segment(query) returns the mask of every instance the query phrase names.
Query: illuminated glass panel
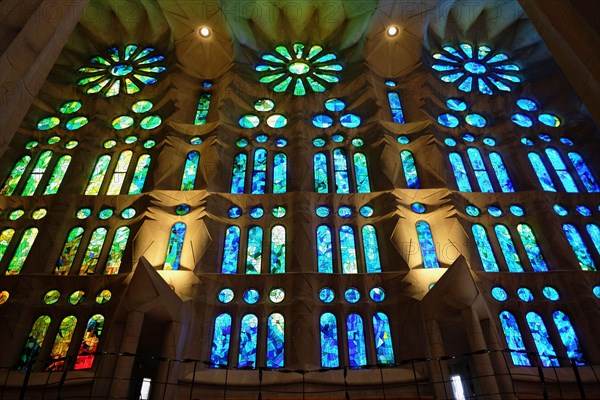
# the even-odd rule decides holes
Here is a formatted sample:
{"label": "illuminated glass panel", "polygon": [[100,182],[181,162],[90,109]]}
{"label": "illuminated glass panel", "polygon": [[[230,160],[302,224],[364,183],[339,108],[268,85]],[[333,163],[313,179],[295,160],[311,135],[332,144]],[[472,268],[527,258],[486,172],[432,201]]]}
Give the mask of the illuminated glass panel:
{"label": "illuminated glass panel", "polygon": [[478,149],[474,148],[468,148],[467,151],[468,156],[475,174],[475,176],[482,192],[492,193],[494,190],[488,174],[486,170],[484,162]]}
{"label": "illuminated glass panel", "polygon": [[36,164],[33,169],[26,183],[22,193],[23,196],[33,196],[48,166],[53,155],[53,151],[46,150],[40,154]]}
{"label": "illuminated glass panel", "polygon": [[0,235],[0,261],[1,261],[10,243],[15,232],[13,228],[9,228],[3,230]]}
{"label": "illuminated glass panel", "polygon": [[232,317],[228,314],[224,313],[219,315],[215,318],[214,329],[211,352],[210,360],[212,364],[211,367],[215,368],[221,365],[228,366],[228,360],[230,344]]}
{"label": "illuminated glass panel", "polygon": [[95,356],[94,353],[98,351],[98,346],[103,327],[104,321],[105,320],[103,316],[99,314],[95,314],[88,320],[82,341],[78,353],[74,368],[76,370],[92,368]]}
{"label": "illuminated glass panel", "polygon": [[34,242],[38,233],[38,229],[34,227],[25,230],[21,238],[21,240],[15,251],[14,255],[10,262],[5,275],[14,275],[19,274],[30,252]]}
{"label": "illuminated glass panel", "polygon": [[552,345],[545,325],[540,315],[534,312],[530,312],[526,314],[527,322],[539,355],[541,362],[544,367],[559,366],[559,364],[555,350]]}
{"label": "illuminated glass panel", "polygon": [[328,226],[324,225],[320,225],[317,229],[317,250],[318,272],[325,273],[333,273],[333,266],[332,243],[332,235],[331,230]]}
{"label": "illuminated glass panel", "polygon": [[494,227],[498,241],[509,270],[511,272],[524,272],[521,262],[513,241],[510,233],[507,227],[499,224]]}
{"label": "illuminated glass panel", "polygon": [[286,232],[285,228],[281,225],[275,225],[271,231],[271,254],[270,273],[284,273],[286,264],[285,260],[286,250]]}
{"label": "illuminated glass panel", "polygon": [[62,155],[58,160],[54,168],[51,176],[49,180],[43,193],[45,195],[56,194],[63,180],[72,159],[71,155]]}
{"label": "illuminated glass panel", "polygon": [[425,268],[439,268],[439,264],[436,251],[435,246],[430,227],[428,223],[424,221],[418,221],[416,224],[416,228],[422,256],[423,262]]}
{"label": "illuminated glass panel", "polygon": [[574,180],[571,175],[568,171],[566,166],[563,161],[558,151],[552,148],[547,148],[546,153],[549,159],[551,164],[555,170],[566,191],[572,193],[576,193],[579,191]]}
{"label": "illuminated glass panel", "polygon": [[459,191],[468,192],[472,192],[472,190],[465,167],[461,157],[458,153],[453,152],[449,154],[449,159],[451,163],[452,170],[456,180]]}
{"label": "illuminated glass panel", "polygon": [[378,312],[373,315],[373,323],[375,346],[377,357],[377,364],[394,364],[394,353],[392,344],[391,333],[388,318],[384,313]]}
{"label": "illuminated glass panel", "polygon": [[221,269],[221,273],[226,274],[235,274],[237,271],[237,267],[239,254],[240,240],[240,228],[236,226],[229,226],[226,231],[225,236],[225,240],[224,244],[222,265]]}
{"label": "illuminated glass panel", "polygon": [[74,316],[67,316],[62,321],[59,327],[52,350],[50,354],[50,357],[55,360],[45,369],[48,371],[61,371],[64,365],[64,360],[60,360],[58,359],[66,357],[78,319]]}
{"label": "illuminated glass panel", "polygon": [[347,225],[341,226],[339,231],[340,237],[340,248],[342,267],[342,273],[358,273],[355,242],[354,232],[353,228]]}
{"label": "illuminated glass panel", "polygon": [[209,93],[204,93],[200,95],[198,103],[197,108],[194,125],[202,125],[206,123],[209,110],[210,106],[211,94]]}
{"label": "illuminated glass panel", "polygon": [[578,337],[567,315],[561,311],[555,311],[553,314],[553,319],[560,336],[562,342],[567,352],[568,357],[576,360],[576,364],[581,365],[585,364],[582,351],[580,347]]}
{"label": "illuminated glass panel", "polygon": [[510,354],[513,362],[515,366],[532,366],[526,352],[525,346],[515,317],[509,311],[504,311],[499,314],[499,317],[505,338],[509,349],[512,350]]}
{"label": "illuminated glass panel", "polygon": [[145,181],[151,161],[151,156],[147,154],[142,154],[138,159],[134,172],[134,173],[129,189],[128,194],[139,194],[142,192]]}
{"label": "illuminated glass panel", "polygon": [[325,154],[321,153],[314,154],[314,171],[315,191],[318,193],[328,193],[329,190],[328,185],[328,172],[327,159]]}
{"label": "illuminated glass panel", "polygon": [[247,155],[242,153],[235,156],[233,164],[233,168],[231,188],[231,193],[236,194],[240,194],[244,193],[245,181],[245,177],[247,165]]}
{"label": "illuminated glass panel", "polygon": [[108,195],[120,195],[121,188],[124,183],[128,168],[132,158],[133,153],[129,149],[121,153],[117,161],[117,164],[114,171],[106,193]]}
{"label": "illuminated glass panel", "polygon": [[544,191],[549,191],[556,192],[556,189],[552,180],[540,156],[537,153],[531,152],[527,154],[533,168],[537,176]]}
{"label": "illuminated glass panel", "polygon": [[274,155],[273,180],[273,193],[277,194],[281,193],[285,193],[287,189],[287,158],[286,154],[282,153],[277,153]]}
{"label": "illuminated glass panel", "polygon": [[369,193],[371,192],[367,162],[366,156],[362,153],[357,153],[353,155],[354,162],[355,174],[357,193]]}
{"label": "illuminated glass panel", "polygon": [[18,370],[26,370],[30,364],[34,366],[44,341],[48,329],[51,322],[51,318],[45,314],[36,319],[27,338],[21,355],[17,367]]}
{"label": "illuminated glass panel", "polygon": [[16,162],[10,174],[7,178],[1,190],[0,191],[0,195],[4,195],[9,196],[13,194],[17,185],[22,177],[25,170],[32,158],[28,155],[25,155]]}
{"label": "illuminated glass panel", "polygon": [[180,261],[185,237],[186,231],[186,225],[182,222],[177,222],[171,227],[171,231],[169,240],[168,244],[167,253],[163,269],[168,270],[178,270],[180,265]]}
{"label": "illuminated glass panel", "polygon": [[498,181],[501,188],[502,192],[515,192],[514,188],[505,166],[502,158],[499,153],[494,152],[490,152],[489,155],[490,162],[495,173]]}
{"label": "illuminated glass panel", "polygon": [[524,247],[526,251],[528,257],[535,272],[543,272],[548,271],[548,268],[536,239],[535,235],[532,229],[529,225],[525,224],[518,224],[517,229]]}
{"label": "illuminated glass panel", "polygon": [[252,314],[248,314],[243,317],[241,321],[239,350],[238,367],[241,368],[255,368],[256,366],[257,343],[258,331],[258,318]]}
{"label": "illuminated glass panel", "polygon": [[486,231],[482,225],[478,224],[473,224],[472,229],[473,235],[477,246],[478,252],[485,272],[499,272],[499,268],[491,245]]}
{"label": "illuminated glass panel", "polygon": [[266,363],[267,368],[282,368],[284,365],[284,350],[285,324],[284,317],[278,313],[269,315],[267,327],[267,340]]}
{"label": "illuminated glass panel", "polygon": [[[181,190],[186,191],[190,190],[194,190],[195,183],[198,166],[200,158],[200,153],[196,151],[190,151],[187,155],[185,164],[181,186]],[[242,186],[243,184],[243,177],[242,179]],[[233,189],[233,182],[232,184],[232,191]],[[237,155],[239,156],[243,154]]]}
{"label": "illuminated glass panel", "polygon": [[80,275],[94,274],[102,249],[107,233],[107,229],[103,227],[100,227],[93,231],[80,269]]}
{"label": "illuminated glass panel", "polygon": [[69,274],[81,242],[84,232],[84,228],[80,227],[74,227],[69,233],[65,243],[61,254],[54,269],[54,273],[58,275],[65,275]]}
{"label": "illuminated glass panel", "polygon": [[85,191],[85,195],[97,195],[99,192],[108,169],[111,159],[111,155],[102,155],[98,160],[93,171],[89,182],[87,187]]}
{"label": "illuminated glass panel", "polygon": [[264,194],[265,192],[266,181],[267,161],[267,151],[261,148],[257,148],[254,154],[254,159],[252,181],[252,194]]}
{"label": "illuminated glass panel", "polygon": [[122,260],[123,254],[127,245],[128,239],[130,233],[130,229],[126,226],[122,226],[117,229],[115,233],[106,265],[104,272],[105,276],[106,275],[118,274]]}
{"label": "illuminated glass panel", "polygon": [[402,150],[400,154],[407,186],[407,188],[414,189],[421,189],[420,184],[413,154],[407,150]]}
{"label": "illuminated glass panel", "polygon": [[580,154],[575,152],[569,152],[568,156],[571,161],[585,188],[589,192],[600,192],[600,187],[597,182],[588,166],[585,162]]}
{"label": "illuminated glass panel", "polygon": [[320,330],[321,352],[321,366],[327,368],[333,368],[339,366],[338,338],[336,317],[331,313],[326,313],[320,316]]}
{"label": "illuminated glass panel", "polygon": [[580,266],[582,270],[591,271],[596,271],[595,264],[584,241],[576,227],[570,224],[563,224],[562,227],[567,239],[577,258]]}
{"label": "illuminated glass panel", "polygon": [[333,149],[334,172],[336,189],[336,193],[340,193],[345,194],[350,193],[348,174],[347,158],[342,149]]}
{"label": "illuminated glass panel", "polygon": [[247,258],[246,261],[246,274],[260,274],[261,271],[262,253],[263,231],[261,227],[254,226],[249,229],[248,234]]}
{"label": "illuminated glass panel", "polygon": [[367,360],[363,321],[359,314],[349,314],[346,320],[346,324],[348,341],[348,348],[350,367],[358,367],[367,365]]}
{"label": "illuminated glass panel", "polygon": [[[600,253],[600,228],[598,225],[594,224],[586,224],[586,229],[592,240],[595,246],[598,253]],[[0,251],[0,260],[1,258],[1,249]]]}
{"label": "illuminated glass panel", "polygon": [[381,265],[378,246],[377,236],[375,228],[371,225],[366,225],[362,227],[362,232],[364,253],[366,265],[366,273],[374,273],[381,272]]}
{"label": "illuminated glass panel", "polygon": [[398,93],[394,92],[388,92],[388,98],[392,116],[393,123],[404,124],[405,122],[401,102]]}

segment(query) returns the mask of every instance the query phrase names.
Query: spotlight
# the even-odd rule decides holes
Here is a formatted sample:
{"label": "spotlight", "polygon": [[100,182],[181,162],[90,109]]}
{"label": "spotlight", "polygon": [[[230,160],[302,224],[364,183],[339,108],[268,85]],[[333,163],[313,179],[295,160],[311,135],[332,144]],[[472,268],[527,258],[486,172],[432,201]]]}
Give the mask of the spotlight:
{"label": "spotlight", "polygon": [[390,25],[386,30],[386,32],[387,36],[392,37],[396,36],[399,32],[399,28],[395,25]]}
{"label": "spotlight", "polygon": [[198,31],[200,36],[204,38],[208,38],[211,34],[211,32],[209,28],[205,26],[201,26]]}

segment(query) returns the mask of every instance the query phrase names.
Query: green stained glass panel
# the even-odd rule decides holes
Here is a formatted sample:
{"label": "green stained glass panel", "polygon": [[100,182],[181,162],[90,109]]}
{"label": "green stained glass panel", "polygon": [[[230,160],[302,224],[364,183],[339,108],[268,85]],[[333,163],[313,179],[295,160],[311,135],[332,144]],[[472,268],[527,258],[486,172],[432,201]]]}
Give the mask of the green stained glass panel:
{"label": "green stained glass panel", "polygon": [[64,155],[60,157],[55,166],[53,172],[43,193],[45,195],[56,194],[63,180],[72,159],[71,155]]}
{"label": "green stained glass panel", "polygon": [[294,91],[294,95],[299,96],[303,96],[306,94],[306,90],[304,86],[303,82],[301,79],[297,79],[295,84]]}
{"label": "green stained glass panel", "polygon": [[286,46],[280,45],[282,46],[277,46],[275,49],[278,53],[284,57],[289,60],[292,60],[292,57],[288,50]]}
{"label": "green stained glass panel", "polygon": [[81,227],[74,227],[69,233],[62,251],[54,270],[54,274],[59,275],[67,275],[70,271],[72,266],[81,242],[85,230]]}
{"label": "green stained glass panel", "polygon": [[38,228],[29,228],[24,232],[20,242],[10,263],[6,272],[6,275],[14,275],[19,274],[30,252],[38,233]]}
{"label": "green stained glass panel", "polygon": [[77,130],[84,126],[88,123],[88,118],[84,116],[78,116],[73,118],[66,122],[65,127],[69,130]]}
{"label": "green stained glass panel", "polygon": [[34,365],[36,361],[44,341],[46,334],[51,322],[51,318],[45,314],[36,319],[27,338],[21,355],[18,362],[17,369],[22,371],[28,369],[30,366]]}
{"label": "green stained glass panel", "polygon": [[151,156],[147,154],[144,154],[139,157],[137,162],[132,180],[130,185],[128,194],[138,194],[142,193],[143,188],[146,178],[151,161]]}
{"label": "green stained glass panel", "polygon": [[334,83],[339,81],[339,78],[335,76],[321,73],[316,73],[315,71],[314,75],[323,80],[330,83]]}
{"label": "green stained glass panel", "polygon": [[136,113],[144,113],[150,111],[153,107],[153,103],[147,100],[140,100],[135,103],[131,106],[131,110]]}
{"label": "green stained glass panel", "polygon": [[143,83],[146,84],[153,84],[157,82],[157,80],[156,78],[141,74],[134,74],[133,76]]}
{"label": "green stained glass panel", "polygon": [[289,76],[284,79],[284,80],[273,87],[273,90],[276,92],[284,92],[288,87],[293,77]]}
{"label": "green stained glass panel", "polygon": [[95,167],[87,187],[85,191],[85,195],[97,195],[99,192],[103,181],[109,166],[111,160],[111,156],[107,155],[102,155],[98,160]]}
{"label": "green stained glass panel", "polygon": [[156,115],[151,115],[142,119],[139,124],[142,128],[146,130],[150,130],[155,128],[159,126],[162,122],[160,116]]}
{"label": "green stained glass panel", "polygon": [[113,119],[112,123],[111,123],[114,129],[119,130],[125,129],[130,127],[133,125],[134,121],[132,117],[128,116],[120,116],[114,119]]}
{"label": "green stained glass panel", "polygon": [[43,119],[42,119],[38,122],[37,127],[38,130],[47,130],[51,129],[55,127],[60,123],[60,119],[56,117],[48,117]]}
{"label": "green stained glass panel", "polygon": [[185,236],[186,230],[186,225],[181,222],[177,222],[172,226],[168,245],[167,249],[167,253],[163,269],[168,270],[178,270],[180,265],[182,250],[184,243]]}
{"label": "green stained glass panel", "polygon": [[202,125],[206,123],[210,106],[211,94],[209,93],[204,93],[200,95],[198,102],[194,125]]}
{"label": "green stained glass panel", "polygon": [[9,214],[9,219],[12,220],[16,220],[22,216],[23,214],[24,216],[24,212],[22,209],[18,209],[13,211]]}
{"label": "green stained glass panel", "polygon": [[321,83],[313,79],[309,76],[307,76],[306,79],[313,91],[319,93],[323,92],[327,89]]}
{"label": "green stained glass panel", "polygon": [[284,73],[276,73],[274,74],[265,75],[258,80],[263,83],[270,83],[284,76],[286,74]]}
{"label": "green stained glass panel", "polygon": [[0,191],[0,195],[4,195],[8,196],[12,195],[17,185],[22,177],[25,170],[31,160],[30,155],[24,156],[16,162],[9,176],[6,180],[3,187]]}
{"label": "green stained glass panel", "polygon": [[13,228],[9,228],[3,230],[0,235],[0,261],[1,261],[10,243],[15,232]]}
{"label": "green stained glass panel", "polygon": [[62,321],[59,327],[52,350],[49,357],[56,360],[49,364],[45,371],[62,371],[64,364],[64,358],[67,354],[77,322],[77,318],[74,316],[67,316]]}
{"label": "green stained glass panel", "polygon": [[80,269],[79,275],[87,275],[94,274],[102,249],[107,233],[107,229],[103,227],[100,227],[93,231]]}
{"label": "green stained glass panel", "polygon": [[187,191],[194,189],[197,171],[198,166],[200,158],[200,153],[196,151],[192,151],[188,153],[186,159],[181,186],[181,190]]}
{"label": "green stained glass panel", "polygon": [[107,78],[90,87],[85,91],[89,94],[94,94],[100,92],[111,80],[111,78]]}
{"label": "green stained glass panel", "polygon": [[310,60],[317,55],[323,50],[322,46],[318,45],[314,45],[310,48],[309,53],[306,59],[309,60]]}
{"label": "green stained glass panel", "polygon": [[131,94],[139,92],[141,90],[138,85],[135,84],[131,79],[127,78],[125,78],[125,89],[127,93],[127,94]]}
{"label": "green stained glass panel", "polygon": [[121,188],[125,180],[126,174],[133,154],[131,150],[126,150],[120,154],[117,164],[114,171],[108,188],[106,194],[109,195],[116,195],[120,194]]}
{"label": "green stained glass panel", "polygon": [[130,232],[130,228],[124,226],[117,229],[111,246],[110,251],[104,272],[105,276],[106,275],[118,274],[122,260],[123,254],[125,250]]}
{"label": "green stained glass panel", "polygon": [[35,166],[28,180],[27,181],[22,193],[23,196],[32,196],[35,192],[52,157],[53,153],[52,151],[47,150],[41,153]]}
{"label": "green stained glass panel", "polygon": [[82,103],[78,101],[70,101],[64,103],[59,110],[62,114],[71,114],[81,109],[82,105]]}

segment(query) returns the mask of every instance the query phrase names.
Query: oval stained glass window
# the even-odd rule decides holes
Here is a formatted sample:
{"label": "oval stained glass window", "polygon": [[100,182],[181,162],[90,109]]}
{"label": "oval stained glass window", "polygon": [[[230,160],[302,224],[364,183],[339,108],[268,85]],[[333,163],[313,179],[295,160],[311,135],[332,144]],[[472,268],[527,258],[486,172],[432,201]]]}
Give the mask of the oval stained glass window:
{"label": "oval stained glass window", "polygon": [[547,126],[552,127],[558,127],[561,125],[561,121],[556,115],[548,113],[543,113],[538,116],[538,121]]}
{"label": "oval stained glass window", "polygon": [[264,143],[267,142],[268,138],[268,136],[264,134],[260,134],[255,137],[255,140],[260,143]]}
{"label": "oval stained glass window", "polygon": [[139,123],[140,127],[146,130],[150,130],[155,128],[159,126],[162,122],[162,120],[160,116],[156,115],[151,115],[143,118]]}
{"label": "oval stained glass window", "polygon": [[105,220],[113,216],[113,210],[109,208],[105,208],[99,212],[98,217],[103,220]]}
{"label": "oval stained glass window", "polygon": [[519,98],[516,103],[518,107],[525,111],[536,111],[538,108],[537,103],[530,99],[524,98]]}
{"label": "oval stained glass window", "polygon": [[198,145],[202,143],[203,142],[202,138],[198,137],[194,137],[190,139],[189,143],[192,145]]}
{"label": "oval stained glass window", "polygon": [[332,126],[333,122],[332,118],[328,116],[323,114],[318,114],[320,115],[315,115],[312,119],[312,124],[318,128],[328,128]]}
{"label": "oval stained glass window", "polygon": [[175,213],[178,215],[186,215],[191,209],[191,207],[187,204],[179,204],[181,205],[177,205],[175,209]]}
{"label": "oval stained glass window", "polygon": [[475,141],[475,137],[472,135],[468,133],[464,133],[461,137],[462,137],[462,139],[468,142],[473,142]]}
{"label": "oval stained glass window", "polygon": [[482,140],[485,145],[492,147],[496,145],[496,143],[495,139],[488,137],[487,137]]}
{"label": "oval stained glass window", "polygon": [[249,129],[254,128],[255,128],[259,125],[260,121],[259,117],[251,114],[247,114],[242,116],[239,120],[239,125],[243,128]]}
{"label": "oval stained glass window", "polygon": [[411,209],[416,213],[421,214],[425,212],[426,210],[426,208],[424,204],[418,202],[411,204]]}
{"label": "oval stained glass window", "polygon": [[155,140],[149,139],[143,143],[143,147],[147,149],[153,148],[156,144]]}
{"label": "oval stained glass window", "polygon": [[499,207],[493,206],[489,206],[488,209],[488,213],[494,217],[498,217],[502,215],[502,211]]}
{"label": "oval stained glass window", "polygon": [[563,206],[559,204],[554,204],[553,207],[554,212],[558,215],[560,216],[564,216],[568,215],[568,210]]}
{"label": "oval stained glass window", "polygon": [[4,290],[3,290],[1,291],[0,292],[0,305],[1,305],[5,304],[8,300],[10,296],[9,292]]}
{"label": "oval stained glass window", "polygon": [[218,294],[218,299],[221,303],[225,304],[229,303],[233,300],[234,296],[234,293],[232,289],[228,288],[223,288]]}
{"label": "oval stained glass window", "polygon": [[29,150],[38,146],[39,143],[36,141],[30,141],[26,143],[25,148]]}
{"label": "oval stained glass window", "polygon": [[286,211],[285,207],[281,206],[275,206],[272,210],[272,215],[276,218],[281,218],[285,216],[286,215]]}
{"label": "oval stained glass window", "polygon": [[486,118],[479,114],[474,113],[472,114],[468,114],[465,118],[465,120],[469,125],[480,128],[487,126],[487,122]]}
{"label": "oval stained glass window", "polygon": [[244,294],[244,299],[247,304],[255,304],[259,299],[259,292],[255,289],[248,289]]}
{"label": "oval stained glass window", "polygon": [[325,144],[325,140],[322,138],[315,138],[313,141],[313,145],[316,147],[323,147]]}
{"label": "oval stained glass window", "polygon": [[521,138],[521,143],[527,146],[533,146],[534,143],[533,142],[530,138],[524,137],[525,138]]}
{"label": "oval stained glass window", "polygon": [[467,103],[459,99],[455,98],[449,98],[446,102],[447,107],[452,110],[455,111],[465,111],[467,108]]}
{"label": "oval stained glass window", "polygon": [[65,144],[65,148],[69,149],[73,149],[73,148],[77,147],[78,143],[78,141],[74,140],[70,140]]}
{"label": "oval stained glass window", "polygon": [[242,210],[241,208],[237,206],[234,206],[230,208],[228,212],[229,217],[234,219],[239,218],[242,214]]}
{"label": "oval stained glass window", "polygon": [[24,216],[24,212],[22,209],[18,209],[13,211],[9,214],[9,219],[14,221],[21,217],[23,214]]}
{"label": "oval stained glass window", "polygon": [[338,210],[338,215],[343,218],[347,218],[351,216],[352,215],[352,211],[350,207],[345,206],[341,206]]}
{"label": "oval stained glass window", "polygon": [[249,143],[249,141],[248,140],[244,138],[237,139],[236,146],[242,148],[248,145]]}
{"label": "oval stained glass window", "polygon": [[528,128],[533,126],[533,120],[528,116],[524,114],[519,113],[515,113],[511,115],[511,121],[516,124],[522,127]]}
{"label": "oval stained glass window", "polygon": [[114,148],[112,147],[116,146],[116,141],[114,140],[108,140],[104,142],[103,145],[104,148],[107,149]]}
{"label": "oval stained glass window", "polygon": [[140,100],[135,103],[131,106],[131,110],[136,113],[144,113],[150,111],[153,107],[153,103],[147,100]]}
{"label": "oval stained glass window", "polygon": [[340,134],[333,134],[331,138],[333,142],[340,143],[344,141],[344,136]]}
{"label": "oval stained glass window", "polygon": [[357,303],[360,299],[360,292],[355,288],[350,288],[345,291],[344,296],[345,300],[350,303]]}
{"label": "oval stained glass window", "polygon": [[600,298],[600,286],[595,286],[593,289],[593,294],[596,296],[594,297]]}
{"label": "oval stained glass window", "polygon": [[56,117],[48,117],[40,120],[37,124],[37,129],[40,130],[47,130],[51,129],[55,127],[60,123],[60,119]]}
{"label": "oval stained glass window", "polygon": [[543,295],[549,300],[553,301],[557,301],[560,297],[558,291],[554,288],[549,286],[545,286],[542,290]]}
{"label": "oval stained glass window", "polygon": [[511,205],[509,209],[512,214],[519,217],[524,215],[525,211],[524,210],[521,206],[517,205]]}
{"label": "oval stained glass window", "polygon": [[475,217],[480,215],[480,211],[476,206],[472,205],[468,205],[466,208],[466,211],[468,215]]}
{"label": "oval stained glass window", "polygon": [[493,289],[492,287],[491,293],[494,298],[495,299],[502,302],[506,300],[507,300],[508,296],[506,292],[503,288],[499,287],[494,287]]}
{"label": "oval stained glass window", "polygon": [[361,118],[358,116],[354,114],[345,114],[340,117],[340,123],[343,127],[348,128],[354,128],[358,127],[361,123]]}
{"label": "oval stained glass window", "polygon": [[326,109],[333,112],[338,112],[343,110],[346,106],[346,104],[341,100],[337,98],[332,98],[327,100],[324,104]]}
{"label": "oval stained glass window", "polygon": [[112,295],[112,294],[109,290],[105,289],[101,290],[96,296],[96,300],[95,298],[96,303],[102,305],[107,303],[111,299]]}
{"label": "oval stained glass window", "polygon": [[113,119],[111,123],[114,129],[118,130],[122,130],[128,128],[132,126],[134,122],[133,118],[129,116],[120,116],[114,119]]}
{"label": "oval stained glass window", "polygon": [[574,142],[568,138],[564,137],[562,137],[561,139],[560,137],[560,142],[565,145],[569,146],[573,146],[574,144]]}
{"label": "oval stained glass window", "polygon": [[287,124],[287,119],[284,115],[278,114],[272,114],[274,115],[270,115],[267,119],[266,122],[268,126],[275,129],[285,127]]}
{"label": "oval stained glass window", "polygon": [[69,101],[69,102],[62,103],[64,104],[60,107],[59,111],[63,114],[71,114],[81,109],[82,105],[82,103],[78,101]]}
{"label": "oval stained glass window", "polygon": [[445,137],[444,142],[447,146],[453,147],[456,146],[457,143],[455,139],[451,138],[446,138]]}
{"label": "oval stained glass window", "polygon": [[69,130],[77,130],[84,126],[88,123],[88,119],[86,117],[82,116],[78,116],[73,118],[66,122],[65,127]]}
{"label": "oval stained glass window", "polygon": [[316,212],[317,216],[322,217],[326,217],[329,215],[330,211],[328,207],[324,206],[320,206],[316,208]]}
{"label": "oval stained glass window", "polygon": [[398,136],[397,141],[401,144],[407,144],[411,141],[410,140],[407,136],[401,135],[402,136]]}
{"label": "oval stained glass window", "polygon": [[529,302],[533,301],[534,299],[532,292],[527,288],[523,287],[522,287],[517,290],[517,294],[518,296],[522,301]]}
{"label": "oval stained glass window", "polygon": [[273,288],[269,293],[269,299],[274,303],[280,303],[283,301],[285,297],[285,293],[283,289],[279,288]]}
{"label": "oval stained glass window", "polygon": [[275,140],[275,146],[281,148],[286,146],[288,142],[287,141],[285,138],[279,138]]}
{"label": "oval stained glass window", "polygon": [[132,144],[136,142],[137,142],[138,138],[136,136],[132,135],[131,136],[127,136],[124,140],[125,143],[128,144]]}
{"label": "oval stained glass window", "polygon": [[385,298],[385,291],[380,287],[375,287],[370,290],[369,294],[371,299],[375,302],[382,302]]}
{"label": "oval stained glass window", "polygon": [[366,206],[362,206],[359,211],[360,213],[363,217],[371,217],[374,213],[374,208],[368,205],[364,205]]}
{"label": "oval stained glass window", "polygon": [[360,138],[353,138],[351,142],[353,146],[358,147],[362,147],[364,144],[364,140]]}
{"label": "oval stained glass window", "polygon": [[51,145],[55,144],[59,142],[60,142],[61,138],[58,136],[53,136],[49,138],[48,137],[47,143]]}
{"label": "oval stained glass window", "polygon": [[261,218],[264,214],[264,209],[261,207],[254,207],[250,212],[250,216],[255,219]]}
{"label": "oval stained glass window", "polygon": [[55,304],[59,299],[60,297],[60,292],[57,290],[50,290],[44,295],[43,300],[44,304],[49,305]]}
{"label": "oval stained glass window", "polygon": [[325,287],[319,291],[319,298],[322,302],[326,303],[330,303],[334,300],[335,296],[334,292],[331,288]]}
{"label": "oval stained glass window", "polygon": [[254,109],[257,111],[262,112],[266,112],[271,111],[275,107],[275,103],[270,99],[266,98],[261,98],[263,99],[258,99],[254,104]]}
{"label": "oval stained glass window", "polygon": [[121,213],[121,217],[126,220],[129,219],[133,218],[136,214],[136,212],[134,208],[129,207],[129,208],[124,209]]}
{"label": "oval stained glass window", "polygon": [[580,205],[576,206],[576,211],[583,216],[587,216],[585,217],[591,216],[591,210],[587,207],[583,205]]}
{"label": "oval stained glass window", "polygon": [[76,214],[76,217],[79,219],[84,219],[88,218],[91,214],[91,209],[87,208],[83,208],[79,210],[78,210]]}
{"label": "oval stained glass window", "polygon": [[458,118],[451,114],[446,113],[438,116],[438,122],[442,125],[450,128],[454,128],[458,126],[459,122]]}
{"label": "oval stained glass window", "polygon": [[70,295],[68,300],[69,304],[73,305],[77,305],[82,303],[85,299],[85,292],[80,290],[76,291],[75,291]]}
{"label": "oval stained glass window", "polygon": [[43,218],[47,215],[47,210],[44,208],[39,208],[32,213],[32,218],[35,220],[39,220]]}

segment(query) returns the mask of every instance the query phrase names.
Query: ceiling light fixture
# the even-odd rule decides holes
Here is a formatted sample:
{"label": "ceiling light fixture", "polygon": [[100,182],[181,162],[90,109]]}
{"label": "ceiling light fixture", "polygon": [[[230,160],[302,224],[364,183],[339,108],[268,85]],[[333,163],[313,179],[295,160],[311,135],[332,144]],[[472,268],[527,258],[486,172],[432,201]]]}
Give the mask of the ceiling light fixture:
{"label": "ceiling light fixture", "polygon": [[203,26],[199,28],[198,32],[200,36],[204,38],[208,38],[211,34],[211,32],[209,28],[205,26]]}
{"label": "ceiling light fixture", "polygon": [[394,25],[391,25],[387,27],[386,32],[387,36],[392,37],[398,35],[399,31],[399,30],[398,26]]}

